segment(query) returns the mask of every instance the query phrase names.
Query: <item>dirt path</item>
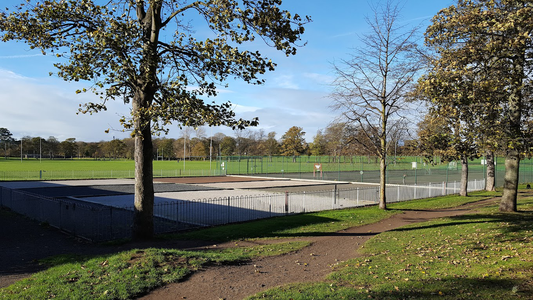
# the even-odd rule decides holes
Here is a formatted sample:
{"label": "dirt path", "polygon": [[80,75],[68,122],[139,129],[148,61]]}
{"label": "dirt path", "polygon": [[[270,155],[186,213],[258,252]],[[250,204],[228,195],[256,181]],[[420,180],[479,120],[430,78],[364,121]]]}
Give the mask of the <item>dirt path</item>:
{"label": "dirt path", "polygon": [[425,211],[407,211],[377,223],[345,230],[326,236],[306,238],[302,240],[312,241],[312,245],[294,253],[280,256],[259,259],[237,265],[212,267],[196,272],[189,278],[183,282],[167,285],[139,299],[203,299],[207,300],[234,299],[242,299],[246,297],[276,286],[299,282],[317,282],[323,280],[325,276],[331,272],[333,266],[341,262],[358,256],[358,250],[364,242],[379,233],[413,223],[426,221],[436,218],[454,216],[474,212],[476,208],[493,203],[497,200],[491,199],[452,209]]}

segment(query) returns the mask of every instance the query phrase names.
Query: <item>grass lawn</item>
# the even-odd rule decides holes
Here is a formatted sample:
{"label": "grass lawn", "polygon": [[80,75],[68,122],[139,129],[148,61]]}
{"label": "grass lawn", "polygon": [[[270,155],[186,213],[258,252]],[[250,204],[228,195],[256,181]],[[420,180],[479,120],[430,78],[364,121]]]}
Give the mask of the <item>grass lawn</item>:
{"label": "grass lawn", "polygon": [[250,248],[233,248],[222,251],[210,251],[198,252],[163,249],[136,249],[115,254],[94,257],[64,256],[53,257],[40,262],[50,267],[45,271],[40,272],[27,279],[22,280],[6,288],[0,290],[0,298],[6,299],[130,299],[135,296],[143,294],[164,284],[178,281],[203,265],[218,263],[227,263],[262,256],[271,256],[296,250],[306,246],[306,242],[289,242]]}
{"label": "grass lawn", "polygon": [[[333,157],[297,156],[295,161],[290,157],[280,156],[276,157],[225,157],[209,160],[178,161],[177,160],[153,161],[154,177],[212,176],[224,174],[233,175],[237,174],[246,175],[264,174],[276,176],[288,174],[304,174],[304,178],[312,176],[315,169],[315,163],[321,163],[325,178],[330,180],[369,181],[376,180],[380,164],[373,157],[359,156]],[[32,158],[22,160],[14,158],[6,159],[0,158],[0,180],[54,180],[77,179],[124,178],[134,178],[134,160],[56,159],[52,160],[46,159],[41,160]],[[389,183],[397,183],[402,182],[402,175],[407,175],[409,183],[417,178],[423,182],[440,182],[445,180],[450,182],[458,179],[461,168],[448,170],[448,163],[443,163],[436,165],[424,165],[419,157],[397,157],[396,163],[391,162],[387,167],[389,172],[388,177]],[[533,160],[522,160],[520,178],[533,181]],[[483,178],[485,169],[478,160],[470,163],[469,168],[472,177]],[[504,165],[501,160],[497,166],[498,176],[502,176],[504,169]],[[418,161],[418,171],[412,169],[411,162]],[[365,175],[359,174],[363,170]]]}
{"label": "grass lawn", "polygon": [[[69,179],[121,178],[133,178],[134,174],[134,160],[105,160],[83,159],[70,159],[66,160],[56,159],[52,160],[44,159],[41,162],[37,159],[26,159],[22,160],[12,159],[5,160],[0,158],[0,180],[46,180]],[[184,166],[183,161],[170,160],[172,161],[153,161],[154,177],[201,176],[214,175],[218,165],[216,161],[211,162],[207,161],[186,161]]]}
{"label": "grass lawn", "polygon": [[[313,173],[316,164],[321,164],[323,172],[332,172],[375,171],[379,171],[379,161],[376,157],[362,156],[342,156],[338,157],[328,156],[307,156],[303,155],[294,157],[290,156],[256,157],[237,156],[221,158],[227,168],[228,174],[254,174],[258,173],[263,174],[298,173]],[[390,171],[401,170],[412,171],[412,163],[417,161],[419,172],[426,170],[445,172],[449,165],[447,162],[440,162],[440,159],[435,159],[436,164],[425,163],[421,157],[411,156],[388,156],[389,162],[386,168]],[[481,159],[477,159],[469,162],[469,170],[475,172],[483,172],[485,167],[481,163]],[[496,167],[500,171],[504,170],[503,158],[500,158]],[[522,160],[521,163],[528,165],[524,169],[530,171],[531,160]],[[460,163],[456,166],[460,170],[461,168]]]}
{"label": "grass lawn", "polygon": [[[228,174],[253,174],[257,173],[266,174],[297,173],[313,173],[316,164],[320,164],[323,172],[349,172],[362,170],[369,171],[375,171],[379,170],[379,161],[375,157],[357,156],[343,156],[339,157],[319,156],[304,156],[295,157],[289,156],[261,157],[223,157],[222,160],[226,163]],[[412,166],[411,163],[417,161],[422,165],[419,157],[398,157],[397,163],[391,163],[387,166],[389,170],[410,170]],[[447,164],[432,165],[432,169],[447,169]]]}
{"label": "grass lawn", "polygon": [[[531,281],[533,266],[533,237],[531,225],[533,221],[533,198],[520,200],[520,209],[527,212],[512,214],[498,214],[495,207],[490,208],[482,214],[445,219],[416,225],[381,234],[369,241],[364,247],[367,257],[352,260],[336,268],[326,282],[309,285],[293,285],[268,291],[252,298],[291,299],[356,299],[360,298],[399,299],[411,297],[424,299],[436,297],[454,299],[459,293],[464,299],[489,296],[499,299],[522,295],[531,290]],[[214,263],[228,263],[260,256],[282,254],[307,246],[306,242],[287,242],[286,237],[326,234],[350,227],[376,222],[404,209],[427,209],[428,204],[434,208],[451,207],[492,197],[494,193],[472,193],[472,197],[449,196],[390,205],[394,210],[382,211],[375,207],[329,211],[271,219],[199,230],[184,235],[168,236],[163,238],[211,239],[221,241],[228,241],[279,237],[279,243],[254,247],[240,247],[218,251],[205,251],[197,252],[162,249],[139,249],[97,257],[59,256],[42,261],[48,269],[0,290],[0,299],[44,299],[53,297],[59,299],[85,298],[104,299],[129,299],[168,283],[177,281],[202,266],[207,267]]]}
{"label": "grass lawn", "polygon": [[520,199],[520,213],[501,214],[497,212],[497,207],[486,208],[483,213],[442,219],[416,224],[380,234],[367,242],[362,250],[366,256],[343,263],[323,282],[315,284],[296,284],[270,290],[249,298],[253,299],[499,299],[531,299],[533,291],[533,210],[533,198]]}
{"label": "grass lawn", "polygon": [[[7,159],[9,160],[0,159],[0,171],[38,171],[42,170],[49,171],[70,171],[74,170],[117,171],[125,171],[134,169],[134,160],[105,160],[83,159],[66,159],[68,160],[56,159],[52,160],[44,159],[40,161],[37,159],[26,159],[22,160],[16,159]],[[166,160],[164,161],[153,161],[154,170],[173,170],[178,169],[183,170],[184,165],[182,161],[171,160],[171,161]],[[185,161],[185,169],[202,170],[209,170],[210,164],[208,160],[206,161]],[[212,162],[211,168],[215,168],[217,162]]]}

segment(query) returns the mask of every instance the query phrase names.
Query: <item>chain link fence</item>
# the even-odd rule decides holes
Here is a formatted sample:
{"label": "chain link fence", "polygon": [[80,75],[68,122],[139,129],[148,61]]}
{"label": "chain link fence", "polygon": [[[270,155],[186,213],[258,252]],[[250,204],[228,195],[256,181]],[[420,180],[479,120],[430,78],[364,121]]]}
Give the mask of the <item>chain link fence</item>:
{"label": "chain link fence", "polygon": [[[325,180],[372,183],[379,183],[379,158],[371,156],[227,156],[218,158],[219,167],[229,175],[250,175],[283,178],[306,179],[321,179]],[[424,157],[410,156],[389,156],[387,164],[386,180],[387,184],[418,184],[434,182],[445,182],[460,181],[461,173],[461,164],[457,162],[442,162],[437,156],[432,159],[434,164],[428,163]],[[486,179],[486,167],[484,157],[469,161],[469,179],[482,180]],[[521,183],[533,183],[533,159],[523,159],[520,163],[520,174],[519,178]],[[501,157],[495,159],[496,165],[496,186],[503,186],[505,170],[505,158]]]}

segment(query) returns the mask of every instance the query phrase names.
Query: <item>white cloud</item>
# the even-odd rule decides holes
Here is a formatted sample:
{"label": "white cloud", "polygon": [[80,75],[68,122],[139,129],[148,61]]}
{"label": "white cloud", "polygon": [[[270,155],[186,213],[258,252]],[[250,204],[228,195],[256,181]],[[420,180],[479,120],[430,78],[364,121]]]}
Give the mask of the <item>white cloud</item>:
{"label": "white cloud", "polygon": [[35,53],[35,54],[17,55],[4,55],[0,56],[0,59],[16,59],[25,58],[36,57],[40,57],[44,55],[41,53]]}
{"label": "white cloud", "polygon": [[[130,107],[119,102],[108,102],[108,111],[92,115],[77,115],[79,103],[100,101],[97,97],[89,93],[76,95],[74,91],[84,86],[82,84],[65,82],[56,78],[35,79],[24,77],[8,70],[0,70],[0,127],[7,127],[17,139],[25,135],[46,137],[54,136],[60,140],[72,137],[85,142],[94,141],[109,140],[114,136],[118,138],[129,137],[128,133],[119,132],[122,128],[118,121],[120,115],[129,114]],[[306,133],[306,140],[311,141],[317,130],[326,126],[334,117],[334,113],[330,110],[326,92],[295,89],[296,85],[291,82],[292,76],[279,77],[291,88],[279,88],[278,84],[263,86],[252,86],[244,92],[237,93],[230,90],[225,91],[232,94],[232,101],[237,118],[250,119],[258,117],[261,124],[253,130],[263,129],[267,132],[275,131],[278,139],[292,126],[302,127]],[[218,132],[233,136],[231,129],[221,127],[208,129],[209,135]],[[304,76],[321,82],[328,79],[319,74],[308,73]],[[177,126],[171,126],[169,137],[178,138],[181,134]],[[108,128],[112,129],[108,135],[104,131]]]}
{"label": "white cloud", "polygon": [[273,85],[277,86],[277,87],[289,89],[299,89],[298,83],[294,82],[294,75],[290,74],[285,74],[283,75],[275,76],[272,81]]}
{"label": "white cloud", "polygon": [[124,114],[128,112],[124,105],[117,103],[109,103],[109,111],[91,115],[77,115],[79,104],[91,101],[95,102],[100,100],[91,94],[76,95],[75,90],[79,88],[76,84],[66,83],[61,80],[53,79],[39,81],[21,76],[7,70],[0,70],[0,127],[6,127],[17,138],[28,135],[45,137],[54,136],[60,140],[72,137],[85,141],[98,141],[104,139],[108,140],[113,137],[104,133],[107,128],[121,129],[116,112]]}
{"label": "white cloud", "polygon": [[14,79],[18,79],[31,80],[31,79],[18,74],[9,70],[4,69],[0,68],[0,78],[2,78],[4,80]]}
{"label": "white cloud", "polygon": [[[276,131],[278,140],[292,126],[302,127],[306,134],[305,139],[311,142],[318,129],[326,127],[335,117],[335,113],[329,107],[330,102],[326,92],[306,90],[287,89],[277,88],[261,88],[263,89],[252,90],[253,93],[240,96],[247,101],[246,108],[237,112],[237,118],[250,119],[255,117],[259,117],[259,126],[255,129],[262,129],[267,132]],[[229,135],[233,135],[230,131],[222,133]]]}
{"label": "white cloud", "polygon": [[233,110],[236,114],[252,112],[256,112],[257,111],[261,108],[258,107],[248,106],[237,104],[232,104]]}
{"label": "white cloud", "polygon": [[335,77],[328,75],[321,74],[317,73],[304,73],[303,76],[311,80],[315,83],[322,85],[325,87],[329,86],[335,79]]}

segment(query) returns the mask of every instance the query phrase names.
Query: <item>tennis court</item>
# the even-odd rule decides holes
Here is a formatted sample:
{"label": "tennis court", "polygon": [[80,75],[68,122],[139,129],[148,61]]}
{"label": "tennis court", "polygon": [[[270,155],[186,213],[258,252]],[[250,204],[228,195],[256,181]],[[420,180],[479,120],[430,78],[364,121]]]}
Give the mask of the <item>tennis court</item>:
{"label": "tennis court", "polygon": [[[359,205],[351,200],[341,201],[340,193],[333,195],[334,187],[353,187],[350,183],[231,176],[220,177],[172,178],[159,178],[154,180],[155,197],[154,202],[154,226],[157,233],[185,230],[196,227],[211,226],[271,217],[295,213],[341,208],[345,205]],[[110,179],[108,180],[89,180],[0,182],[0,205],[7,207],[16,212],[65,231],[96,241],[101,241],[127,237],[131,234],[131,225],[133,221],[134,191],[134,179]]]}
{"label": "tennis court", "polygon": [[[159,178],[154,180],[155,197],[154,202],[154,225],[156,233],[162,233],[206,226],[212,226],[291,214],[361,206],[378,203],[379,190],[375,184],[353,184],[348,182],[230,176],[215,177],[177,178]],[[108,180],[86,180],[23,182],[0,182],[0,205],[7,207],[18,213],[76,235],[97,241],[103,241],[130,236],[134,212],[134,179],[110,179]],[[448,193],[454,193],[454,189],[444,186],[392,186],[387,191],[387,198],[393,201],[400,201],[435,196]]]}
{"label": "tennis court", "polygon": [[[220,176],[218,177],[171,178],[160,178],[154,179],[155,203],[175,201],[208,199],[224,197],[249,196],[270,194],[275,193],[330,190],[336,185],[340,189],[345,188],[368,187],[368,184],[350,184],[346,182],[337,182],[306,180],[265,178],[241,176]],[[109,179],[105,180],[80,180],[0,182],[0,186],[14,190],[18,190],[53,198],[66,198],[107,205],[125,207],[133,205],[134,179]]]}

